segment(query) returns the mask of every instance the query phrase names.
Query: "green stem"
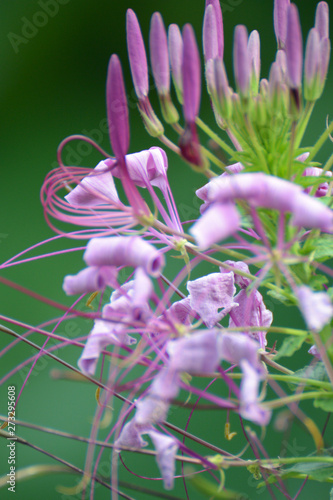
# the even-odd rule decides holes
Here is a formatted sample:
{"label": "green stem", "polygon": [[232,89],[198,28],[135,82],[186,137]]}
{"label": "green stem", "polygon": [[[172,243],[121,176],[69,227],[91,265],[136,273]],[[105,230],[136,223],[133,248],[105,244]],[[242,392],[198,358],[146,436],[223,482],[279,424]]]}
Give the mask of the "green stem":
{"label": "green stem", "polygon": [[206,148],[204,146],[200,145],[200,147],[203,152],[209,160],[219,168],[224,171],[226,171],[225,164],[220,160],[210,151]]}
{"label": "green stem", "polygon": [[312,161],[312,160],[316,155],[323,145],[329,136],[332,134],[333,130],[333,120],[323,133],[311,150],[311,151],[308,157],[305,162],[305,166]]}
{"label": "green stem", "polygon": [[333,163],[333,154],[332,154],[326,163],[323,168],[323,173],[327,171],[332,167]]}
{"label": "green stem", "polygon": [[316,331],[312,330],[312,334],[316,345],[320,354],[326,370],[326,372],[329,378],[332,385],[333,387],[333,368],[330,360],[327,354],[327,349],[322,340],[320,335]]}
{"label": "green stem", "polygon": [[233,156],[235,152],[230,146],[226,143],[214,132],[198,117],[197,116],[196,121],[197,125],[210,137],[227,153],[231,156]]}
{"label": "green stem", "polygon": [[310,399],[313,399],[321,397],[326,397],[329,395],[333,397],[333,393],[329,394],[328,391],[310,391],[305,393],[296,394],[275,400],[267,401],[263,403],[264,406],[271,409],[281,407],[293,402]]}
{"label": "green stem", "polygon": [[250,121],[246,115],[245,118],[245,122],[247,131],[251,139],[252,143],[252,144],[259,159],[263,170],[268,174],[270,174],[270,172],[267,164],[266,159],[262,151],[262,148],[259,143],[255,132]]}
{"label": "green stem", "polygon": [[290,145],[288,159],[288,164],[287,179],[290,180],[292,176],[292,172],[293,156],[295,146],[296,146],[295,142],[296,134],[296,122],[292,122],[291,128],[291,132]]}
{"label": "green stem", "polygon": [[304,112],[297,126],[295,136],[295,148],[298,148],[301,142],[303,137],[309,121],[314,107],[315,101],[311,102],[307,101],[306,104]]}

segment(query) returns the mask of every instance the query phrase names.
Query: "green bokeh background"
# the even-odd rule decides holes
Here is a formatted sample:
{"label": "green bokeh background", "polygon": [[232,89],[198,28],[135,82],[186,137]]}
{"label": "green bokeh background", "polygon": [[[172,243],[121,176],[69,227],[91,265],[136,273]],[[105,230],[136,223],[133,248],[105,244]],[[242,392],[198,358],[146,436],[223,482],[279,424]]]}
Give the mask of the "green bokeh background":
{"label": "green bokeh background", "polygon": [[[0,66],[1,70],[0,87],[0,149],[1,167],[0,190],[1,209],[0,230],[0,262],[30,246],[53,235],[44,220],[39,199],[39,191],[45,176],[56,164],[56,148],[63,138],[76,132],[96,137],[105,150],[110,151],[108,136],[104,129],[105,111],[105,81],[107,64],[111,53],[117,52],[123,62],[127,90],[131,103],[135,102],[127,58],[125,39],[125,14],[128,7],[136,10],[147,42],[151,14],[158,9],[162,13],[166,25],[175,22],[182,26],[188,21],[194,26],[200,46],[204,0],[148,0],[141,2],[130,0],[63,0],[56,15],[47,17],[47,22],[24,42],[13,47],[15,35],[23,36],[22,29],[29,21],[44,23],[36,13],[41,11],[41,2],[29,0],[3,0],[0,5]],[[89,384],[52,380],[49,372],[58,366],[50,360],[40,359],[18,405],[18,418],[40,425],[51,427],[88,437],[95,404],[95,389]],[[222,5],[224,12],[225,44],[225,63],[232,83],[232,45],[233,29],[236,24],[246,24],[249,30],[258,29],[262,39],[262,75],[266,77],[276,49],[272,20],[273,0],[226,0]],[[78,271],[82,266],[82,251],[6,269],[0,275],[64,304],[70,304],[61,287],[64,275]],[[58,314],[56,310],[0,284],[0,313],[36,326]],[[175,197],[185,217],[193,217],[198,213],[193,191],[205,180],[190,171],[174,154],[169,153],[169,176]],[[24,428],[17,428],[18,434],[29,441],[82,468],[86,450],[85,445]],[[223,436],[225,419],[224,413],[205,414],[197,412],[188,430],[236,454],[245,443],[240,432],[231,443],[226,444]],[[58,499],[63,497],[55,488],[59,485],[74,486],[78,479],[74,476],[51,476],[18,483],[15,499]],[[312,144],[325,127],[326,114],[332,115],[332,70],[323,97],[316,106],[306,137],[305,144]],[[246,471],[227,471],[227,485],[249,493],[250,498],[269,499],[268,491],[255,491],[255,482]],[[131,105],[131,153],[159,144],[146,134],[136,108]],[[313,452],[312,439],[295,423],[291,440],[286,440],[289,455]],[[0,360],[0,376],[4,375],[18,363],[34,353],[30,347],[18,345]],[[84,149],[80,143],[74,143],[65,160],[84,166],[94,166],[101,157]],[[126,464],[138,474],[158,477],[158,472],[154,460],[126,454]],[[17,449],[18,467],[55,461],[18,444]],[[281,310],[271,301],[267,306],[274,310],[276,324],[299,325],[300,319],[296,311]],[[304,35],[312,27],[316,1],[295,2],[300,8]],[[271,426],[264,442],[272,456],[279,454],[281,442],[285,437]],[[299,498],[328,498],[329,486],[310,482]],[[87,334],[91,326],[89,322],[74,320],[67,329],[58,331],[71,337]],[[74,241],[62,240],[41,248],[41,253],[76,246]],[[179,409],[170,414],[170,421],[184,427],[189,412]],[[6,444],[0,440],[0,476],[8,472]],[[122,480],[159,489],[160,483],[143,481],[121,471]],[[200,116],[212,124],[213,118],[208,98],[203,96]],[[74,347],[58,353],[75,365],[79,349]],[[7,413],[7,382],[0,390],[0,413]],[[300,368],[310,361],[305,349],[294,361],[293,368]],[[331,152],[332,144],[328,142],[316,159],[323,162]],[[27,370],[9,380],[19,391]],[[95,499],[110,498],[110,491],[97,487]],[[173,495],[185,498],[182,482],[178,479]],[[104,472],[109,473],[109,452],[103,454]],[[126,490],[135,499],[149,498],[147,494]],[[0,332],[0,349],[12,339]],[[332,447],[332,430],[329,426],[326,435],[327,445]],[[317,423],[321,429],[326,416],[317,413]],[[297,491],[298,481],[290,482],[290,492]],[[189,487],[190,499],[202,497]],[[0,493],[0,498],[11,498],[5,488]],[[233,430],[239,430],[238,419],[232,419]],[[42,342],[37,335],[32,335],[32,341]],[[302,407],[311,413],[311,403]],[[100,433],[106,436],[108,428]]]}

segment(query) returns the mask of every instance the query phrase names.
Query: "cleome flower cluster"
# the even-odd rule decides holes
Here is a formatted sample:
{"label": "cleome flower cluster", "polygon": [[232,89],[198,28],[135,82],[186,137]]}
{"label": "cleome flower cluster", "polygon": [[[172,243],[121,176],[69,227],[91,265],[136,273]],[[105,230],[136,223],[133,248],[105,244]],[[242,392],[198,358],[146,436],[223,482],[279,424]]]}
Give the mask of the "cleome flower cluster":
{"label": "cleome flower cluster", "polygon": [[[332,130],[331,124],[314,146],[300,146],[314,105],[323,92],[330,56],[328,3],[319,1],[313,26],[308,36],[304,58],[300,21],[297,7],[287,0],[274,0],[274,26],[277,42],[276,56],[267,78],[261,78],[260,36],[256,30],[249,34],[245,26],[237,26],[234,33],[233,56],[235,89],[231,88],[223,60],[224,44],[222,11],[218,0],[206,0],[203,23],[203,47],[205,80],[218,130],[213,132],[199,117],[202,83],[200,55],[193,28],[188,23],[182,30],[174,23],[166,30],[160,13],[152,15],[149,37],[150,63],[164,125],[150,103],[147,56],[139,23],[134,12],[129,8],[126,20],[128,56],[139,109],[145,128],[155,141],[177,153],[192,170],[203,178],[202,187],[195,193],[203,203],[195,221],[181,220],[168,178],[168,159],[165,150],[157,146],[135,153],[129,153],[130,132],[127,102],[120,60],[112,54],[108,69],[106,96],[112,157],[95,145],[105,157],[94,169],[64,166],[60,154],[70,138],[59,147],[59,167],[46,177],[41,194],[45,215],[52,228],[63,234],[63,223],[76,224],[84,229],[68,235],[89,240],[83,256],[86,266],[78,274],[65,277],[63,287],[67,295],[101,294],[102,300],[78,364],[83,373],[93,376],[104,371],[99,360],[109,359],[106,405],[125,377],[129,397],[112,430],[116,454],[127,448],[140,449],[149,445],[142,436],[150,436],[166,490],[173,487],[178,449],[202,463],[207,468],[216,466],[176,438],[166,427],[171,406],[183,392],[193,393],[223,409],[262,427],[268,425],[273,409],[264,399],[270,364],[274,363],[276,339],[270,331],[274,316],[265,303],[267,294],[284,304],[298,306],[304,318],[306,331],[303,341],[314,345],[309,352],[323,362],[329,378],[332,374],[331,360],[318,333],[332,321],[333,309],[329,279],[333,274],[324,262],[329,253],[317,254],[316,246],[320,238],[329,239],[333,229],[331,157],[322,167],[314,162],[314,157]],[[201,376],[221,377],[229,390],[230,398],[196,387],[196,379]],[[174,276],[169,262],[175,254],[184,261],[184,267]],[[141,366],[142,375],[127,382],[133,366]],[[216,147],[212,150],[201,143],[203,133],[213,140]],[[178,134],[178,145],[167,138],[166,126]],[[239,369],[241,382],[238,386],[230,374]],[[201,271],[207,261],[215,272]],[[60,221],[60,228],[55,227],[52,218]]]}

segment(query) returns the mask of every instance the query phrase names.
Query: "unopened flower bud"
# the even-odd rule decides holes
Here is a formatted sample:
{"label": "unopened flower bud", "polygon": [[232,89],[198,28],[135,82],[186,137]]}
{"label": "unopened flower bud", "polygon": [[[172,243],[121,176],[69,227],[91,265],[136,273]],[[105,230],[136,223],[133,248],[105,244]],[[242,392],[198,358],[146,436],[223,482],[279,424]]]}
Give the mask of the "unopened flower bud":
{"label": "unopened flower bud", "polygon": [[235,29],[234,36],[233,61],[235,78],[237,87],[241,96],[244,97],[248,97],[249,93],[250,81],[250,64],[248,50],[248,35],[246,27],[242,25],[238,25]]}
{"label": "unopened flower bud", "polygon": [[223,59],[224,45],[223,23],[222,12],[219,0],[206,0],[206,4],[203,28],[203,44],[205,60],[206,61],[217,58]]}
{"label": "unopened flower bud", "polygon": [[150,43],[150,51],[152,70],[155,83],[159,97],[163,117],[167,123],[176,123],[179,119],[178,113],[171,100],[170,93],[170,73],[168,47],[167,37],[162,17],[159,12],[153,14],[151,21],[149,41]]}
{"label": "unopened flower bud", "polygon": [[318,30],[319,36],[321,40],[324,38],[329,38],[329,8],[327,3],[323,1],[322,1],[320,2],[319,2],[316,9],[315,22],[315,28]]}
{"label": "unopened flower bud", "polygon": [[305,99],[310,101],[314,101],[320,97],[321,92],[322,88],[321,81],[321,62],[320,43],[320,39],[319,34],[316,28],[312,28],[309,33],[306,48],[305,60],[304,83],[304,95]]}
{"label": "unopened flower bud", "polygon": [[274,28],[277,41],[279,50],[285,47],[287,32],[287,12],[290,4],[290,0],[275,0],[274,5]]}
{"label": "unopened flower bud", "polygon": [[287,69],[288,77],[288,83],[291,89],[297,89],[301,88],[302,82],[303,49],[301,28],[297,6],[292,3],[288,9],[287,25],[286,48]]}
{"label": "unopened flower bud", "polygon": [[250,82],[251,90],[252,94],[257,95],[258,91],[260,76],[261,61],[260,54],[260,39],[258,31],[255,30],[251,32],[248,41],[248,53],[250,65]]}
{"label": "unopened flower bud", "polygon": [[148,96],[149,85],[148,82],[148,70],[146,53],[139,23],[133,9],[128,9],[126,16],[127,47],[133,82],[136,94],[139,100]]}
{"label": "unopened flower bud", "polygon": [[224,65],[221,59],[214,59],[216,60],[211,59],[207,61],[206,68],[206,75],[208,90],[212,100],[214,108],[214,112],[218,114],[222,120],[225,119],[227,120],[231,118],[232,112],[231,95],[231,91],[228,84],[228,81]]}
{"label": "unopened flower bud", "polygon": [[170,24],[168,32],[168,44],[170,64],[173,83],[175,88],[178,100],[182,104],[183,102],[183,87],[182,72],[183,50],[183,42],[181,33],[179,27],[175,24]]}

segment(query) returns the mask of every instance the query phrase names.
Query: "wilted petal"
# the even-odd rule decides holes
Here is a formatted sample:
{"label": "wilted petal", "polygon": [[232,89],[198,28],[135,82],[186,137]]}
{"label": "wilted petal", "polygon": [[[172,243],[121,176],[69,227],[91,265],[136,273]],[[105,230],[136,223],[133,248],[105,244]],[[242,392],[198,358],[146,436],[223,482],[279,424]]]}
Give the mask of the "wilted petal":
{"label": "wilted petal", "polygon": [[260,361],[258,351],[260,347],[259,343],[246,335],[242,333],[220,333],[218,340],[218,350],[219,358],[233,364],[240,365],[241,361],[245,359],[263,376],[264,376],[266,372],[264,366]]}
{"label": "wilted petal", "polygon": [[172,304],[168,311],[172,317],[175,322],[179,322],[185,325],[190,325],[191,323],[190,317],[194,317],[195,313],[192,309],[190,303],[190,299],[191,298],[187,297],[183,299]]}
{"label": "wilted petal", "polygon": [[142,99],[148,95],[148,70],[146,53],[139,23],[133,9],[127,9],[126,18],[127,47],[132,76],[136,94],[139,99]]}
{"label": "wilted petal", "polygon": [[234,277],[232,272],[227,273],[213,273],[193,281],[188,281],[187,286],[190,296],[190,304],[192,309],[197,312],[207,326],[211,328],[225,316],[230,310],[236,306],[233,297],[236,290],[234,284]]}
{"label": "wilted petal", "polygon": [[178,445],[177,441],[174,437],[168,436],[154,430],[147,432],[150,437],[151,438],[157,453],[156,459],[164,482],[165,489],[170,490],[172,489],[174,484],[175,468],[175,457],[178,449]]}
{"label": "wilted petal", "polygon": [[179,382],[180,384],[179,374],[175,371],[168,368],[162,368],[158,374],[155,378],[149,390],[150,395],[155,398],[162,398],[167,401],[169,401],[177,396],[179,392]]}
{"label": "wilted petal", "polygon": [[258,400],[260,381],[262,377],[260,375],[247,360],[240,361],[240,365],[243,375],[240,390],[240,412],[241,416],[259,425],[264,426],[269,423],[271,416],[271,411],[265,409],[259,404]]}
{"label": "wilted petal", "polygon": [[[245,263],[241,261],[236,261],[226,260],[225,264],[243,272],[250,274],[249,268],[246,263]],[[237,285],[241,288],[245,288],[253,281],[250,279],[242,276],[236,273],[234,273],[234,280]],[[231,271],[223,267],[220,267],[220,271],[223,273],[227,273]]]}
{"label": "wilted petal", "polygon": [[267,373],[265,368],[259,357],[259,344],[248,336],[240,333],[219,333],[218,344],[218,352],[220,359],[230,363],[239,365],[243,373],[240,391],[240,413],[243,417],[252,421],[260,425],[266,425],[270,418],[271,413],[260,406],[258,402],[259,388],[260,380],[264,379]]}
{"label": "wilted petal", "polygon": [[193,226],[191,227],[190,232],[194,237],[198,246],[202,251],[208,248],[213,244],[220,242],[220,241],[229,237],[238,230],[240,219],[237,209],[233,203],[215,203],[209,206]]}
{"label": "wilted petal", "polygon": [[113,54],[109,62],[107,84],[107,108],[109,132],[111,144],[115,155],[117,159],[122,158],[126,155],[129,147],[129,126],[127,101],[121,65],[120,61],[117,55]]}
{"label": "wilted petal", "polygon": [[85,347],[82,354],[79,359],[78,364],[79,368],[85,373],[90,375],[94,375],[100,354],[108,345],[130,345],[137,342],[135,339],[129,336],[123,331],[121,327],[117,326],[113,323],[99,319],[94,321],[94,326],[88,337]]}
{"label": "wilted petal", "polygon": [[138,427],[134,418],[132,420],[125,424],[118,438],[114,444],[115,448],[120,451],[122,447],[135,448],[141,448],[146,446],[149,444],[143,440],[141,435],[146,432]]}
{"label": "wilted petal", "polygon": [[152,70],[156,87],[159,94],[168,94],[170,89],[170,76],[169,61],[167,37],[161,13],[155,12],[151,19],[150,31],[149,38],[150,54]]}
{"label": "wilted petal", "polygon": [[108,159],[100,162],[88,176],[84,177],[78,185],[68,194],[65,197],[68,203],[73,206],[85,207],[94,206],[105,204],[109,204],[111,202],[119,202],[118,196],[111,172],[112,166],[116,161],[112,159]]}
{"label": "wilted petal", "polygon": [[160,423],[166,420],[167,415],[170,404],[165,400],[161,398],[155,397],[149,395],[136,403],[137,410],[136,408],[135,420],[139,426],[146,425],[151,425]]}
{"label": "wilted petal", "polygon": [[72,295],[103,290],[108,285],[114,287],[116,286],[117,270],[114,266],[104,266],[102,267],[89,267],[82,270],[76,275],[69,275],[64,278],[63,289],[67,295]]}
{"label": "wilted petal", "polygon": [[[247,294],[246,290],[241,290],[233,299],[240,305],[230,312],[229,328],[235,327],[250,326],[258,327],[261,326],[268,327],[272,324],[273,317],[272,313],[265,306],[262,295],[257,291]],[[263,349],[267,343],[266,338],[266,331],[248,332],[248,335],[258,341]]]}
{"label": "wilted petal", "polygon": [[116,236],[114,237],[94,238],[89,241],[84,255],[84,259],[87,264],[93,266],[102,266],[106,265],[123,266],[143,267],[148,275],[158,276],[164,265],[164,257],[156,248],[141,238],[134,236],[130,237],[122,236]]}
{"label": "wilted petal", "polygon": [[200,58],[195,36],[193,28],[190,24],[186,24],[183,29],[183,54],[182,69],[183,91],[183,100],[184,98],[183,109],[184,115],[186,122],[194,122],[198,115],[201,95],[201,71]]}
{"label": "wilted petal", "polygon": [[321,357],[319,352],[316,346],[314,344],[308,351],[308,353],[312,355],[318,359],[319,360],[321,360]]}
{"label": "wilted petal", "polygon": [[297,297],[299,301],[299,306],[309,329],[319,331],[330,321],[333,316],[333,305],[329,296],[326,292],[314,292],[307,286],[303,285],[298,288]]}
{"label": "wilted petal", "polygon": [[191,374],[200,373],[211,373],[215,371],[219,364],[219,359],[217,345],[217,340],[218,330],[205,330],[205,331],[192,334],[188,336],[174,340],[170,340],[167,345],[167,351],[170,357],[170,363],[169,365],[172,370],[184,371]]}

